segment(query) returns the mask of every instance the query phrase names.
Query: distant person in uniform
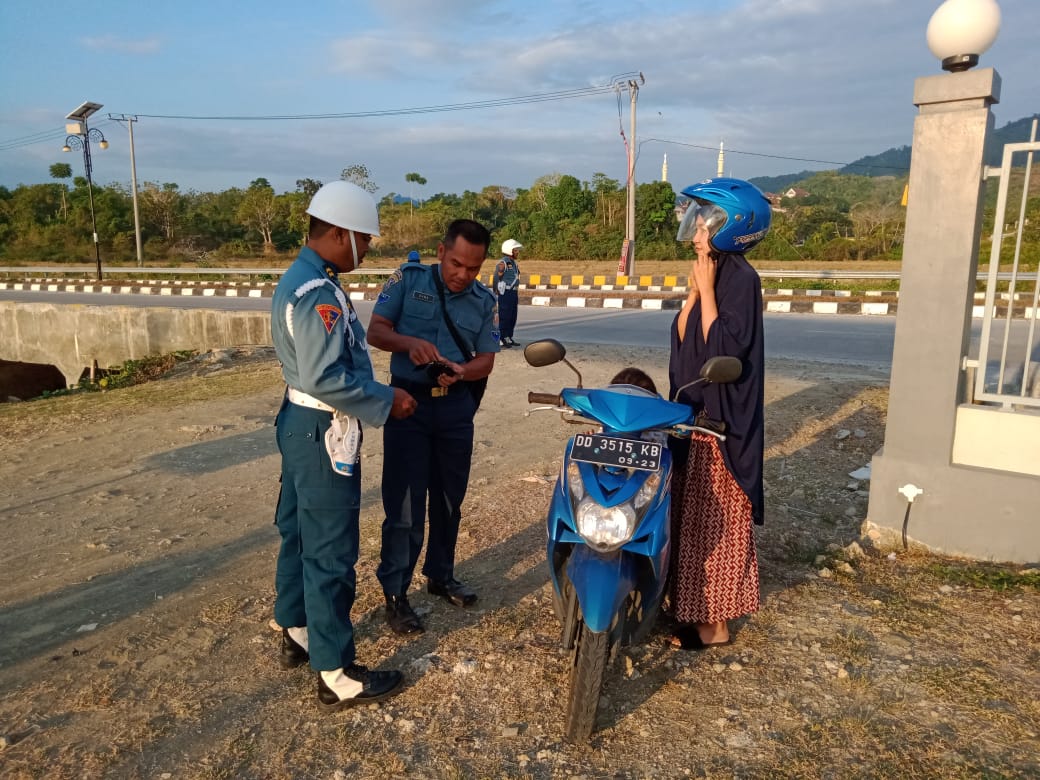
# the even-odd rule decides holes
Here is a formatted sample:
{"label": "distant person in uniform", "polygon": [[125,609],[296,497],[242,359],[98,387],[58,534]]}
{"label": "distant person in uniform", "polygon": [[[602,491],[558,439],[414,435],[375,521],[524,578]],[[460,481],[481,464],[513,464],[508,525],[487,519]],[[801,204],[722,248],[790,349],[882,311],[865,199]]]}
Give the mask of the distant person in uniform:
{"label": "distant person in uniform", "polygon": [[405,263],[388,279],[378,297],[369,326],[370,344],[391,353],[391,385],[408,391],[418,403],[414,417],[388,421],[384,429],[382,496],[385,518],[382,530],[381,560],[376,573],[385,594],[387,621],[394,632],[405,634],[424,631],[424,626],[408,601],[407,595],[423,544],[428,502],[429,510],[429,536],[423,569],[429,592],[459,607],[469,607],[478,599],[475,591],[455,578],[455,550],[471,464],[476,402],[470,382],[487,378],[492,371],[499,344],[496,299],[477,279],[491,239],[487,229],[475,221],[463,219],[452,222],[437,250],[439,265]]}
{"label": "distant person in uniform", "polygon": [[503,256],[497,263],[494,274],[494,288],[498,296],[499,314],[501,322],[501,346],[508,348],[516,345],[513,336],[518,314],[518,292],[520,275],[517,260],[520,251],[524,247],[515,239],[507,239],[501,246]]}
{"label": "distant person in uniform", "polygon": [[407,262],[421,263],[421,256],[419,252],[415,250],[413,250],[408,253],[407,258]]}
{"label": "distant person in uniform", "polygon": [[355,597],[359,534],[361,424],[379,427],[391,419],[406,419],[416,410],[416,401],[407,391],[375,382],[363,327],[340,285],[339,275],[357,268],[379,230],[377,208],[371,196],[358,186],[339,180],[319,188],[306,210],[310,217],[308,242],[282,277],[272,299],[272,339],[288,387],[276,419],[277,444],[282,457],[281,482],[275,521],[282,538],[276,567],[274,619],[282,628],[280,663],[287,670],[308,662],[318,673],[318,697],[322,707],[331,708],[380,700],[396,692],[404,679],[400,671],[371,671],[355,662],[355,644],[350,612]]}

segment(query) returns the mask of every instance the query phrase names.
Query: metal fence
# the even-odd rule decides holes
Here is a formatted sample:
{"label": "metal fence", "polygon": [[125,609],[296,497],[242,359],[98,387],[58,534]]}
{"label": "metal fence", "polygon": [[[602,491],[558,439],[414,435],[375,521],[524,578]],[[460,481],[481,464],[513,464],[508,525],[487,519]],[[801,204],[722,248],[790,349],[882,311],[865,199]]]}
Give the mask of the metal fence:
{"label": "metal fence", "polygon": [[[1033,172],[1034,153],[1040,149],[1040,142],[1036,141],[1037,123],[1034,119],[1030,142],[1005,145],[1001,168],[989,174],[1000,178],[989,267],[985,283],[985,298],[978,364],[975,376],[974,400],[997,404],[1006,409],[1025,407],[1040,408],[1040,345],[1037,338],[1038,304],[1040,300],[1040,282],[1035,274],[1019,273],[1024,231],[1028,228],[1027,206]],[[998,268],[1013,251],[1006,292],[998,288]],[[1013,212],[1017,206],[1017,214],[1008,222],[1009,204]],[[1018,170],[1023,172],[1020,194],[1018,186]],[[1013,178],[1016,190],[1012,194]]]}

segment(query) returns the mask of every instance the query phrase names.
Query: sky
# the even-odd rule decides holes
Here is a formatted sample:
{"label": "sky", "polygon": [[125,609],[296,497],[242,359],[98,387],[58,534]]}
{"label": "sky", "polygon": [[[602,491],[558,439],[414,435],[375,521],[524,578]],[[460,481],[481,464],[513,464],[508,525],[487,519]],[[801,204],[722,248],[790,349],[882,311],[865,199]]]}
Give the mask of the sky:
{"label": "sky", "polygon": [[[94,182],[131,182],[129,128],[108,114],[138,116],[133,129],[138,184],[175,182],[182,190],[219,191],[265,177],[279,193],[294,190],[298,179],[334,180],[348,165],[366,165],[381,197],[394,193],[422,198],[489,187],[529,188],[540,177],[558,172],[589,182],[597,172],[625,182],[631,92],[609,87],[637,80],[636,181],[660,180],[666,154],[669,180],[678,188],[714,175],[720,142],[725,142],[727,175],[745,178],[833,168],[912,141],[914,79],[943,72],[926,45],[925,29],[940,0],[574,0],[311,0],[297,4],[268,0],[180,0],[174,4],[121,0],[2,0],[0,15],[0,186],[50,182],[49,166],[64,161],[82,176],[82,153],[63,154],[65,116],[86,100],[104,105],[90,121],[111,143],[105,151],[92,146]],[[1040,111],[1040,1],[1000,0],[1002,31],[979,65],[996,68],[1003,80],[996,127]],[[331,114],[355,116],[335,118],[251,119]],[[422,188],[405,180],[413,171],[428,180]]]}

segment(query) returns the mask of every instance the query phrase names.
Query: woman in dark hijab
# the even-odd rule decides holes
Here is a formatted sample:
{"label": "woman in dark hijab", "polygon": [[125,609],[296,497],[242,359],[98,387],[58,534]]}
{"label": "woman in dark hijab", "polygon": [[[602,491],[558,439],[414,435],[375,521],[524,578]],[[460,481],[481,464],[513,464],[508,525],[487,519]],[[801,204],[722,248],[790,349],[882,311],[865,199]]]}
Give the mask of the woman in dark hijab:
{"label": "woman in dark hijab", "polygon": [[696,433],[688,440],[673,439],[672,522],[669,599],[676,626],[671,642],[687,650],[730,644],[728,621],[758,610],[759,584],[753,525],[763,521],[764,363],[761,283],[757,273],[743,255],[766,236],[771,222],[770,203],[750,182],[720,177],[690,186],[681,192],[690,200],[676,238],[692,242],[697,254],[691,268],[688,298],[672,325],[669,373],[671,396],[698,377],[705,360],[721,355],[739,358],[744,366],[740,378],[731,384],[698,384],[682,390],[676,400],[692,405],[697,413],[725,424],[725,442]]}

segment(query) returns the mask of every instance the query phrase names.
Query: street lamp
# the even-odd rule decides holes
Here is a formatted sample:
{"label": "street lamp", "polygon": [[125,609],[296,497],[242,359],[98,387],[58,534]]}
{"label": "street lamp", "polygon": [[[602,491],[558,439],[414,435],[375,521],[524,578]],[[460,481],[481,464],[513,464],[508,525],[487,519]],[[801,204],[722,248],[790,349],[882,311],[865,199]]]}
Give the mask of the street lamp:
{"label": "street lamp", "polygon": [[1001,13],[996,0],[946,0],[934,13],[927,26],[926,37],[929,49],[940,60],[944,71],[961,72],[976,66],[979,61],[979,56],[990,48],[997,36],[1001,22]]}
{"label": "street lamp", "polygon": [[82,148],[83,152],[85,173],[88,185],[88,193],[93,239],[95,251],[97,280],[102,280],[102,270],[92,191],[92,166],[90,148],[90,141],[95,140],[103,150],[109,146],[100,130],[88,127],[87,118],[103,107],[99,103],[85,102],[65,117],[69,120],[75,120],[66,124],[67,137],[63,149],[63,153]]}

